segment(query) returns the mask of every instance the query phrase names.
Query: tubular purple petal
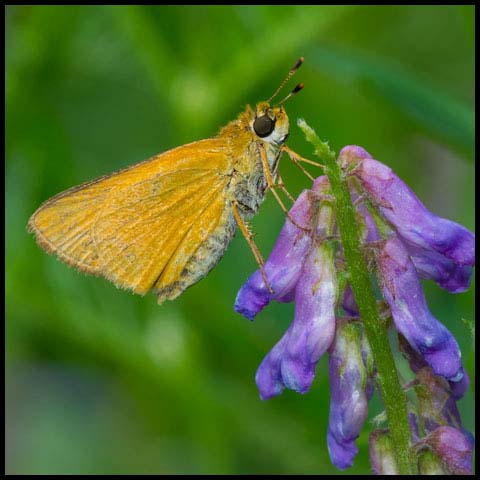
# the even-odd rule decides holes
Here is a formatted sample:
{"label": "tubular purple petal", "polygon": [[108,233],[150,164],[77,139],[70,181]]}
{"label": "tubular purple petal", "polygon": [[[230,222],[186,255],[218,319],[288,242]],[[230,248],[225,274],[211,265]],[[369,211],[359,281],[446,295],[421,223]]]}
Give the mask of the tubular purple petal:
{"label": "tubular purple petal", "polygon": [[453,381],[459,381],[462,376],[461,354],[457,342],[451,333],[439,322],[433,316],[428,309],[420,282],[415,268],[402,242],[396,236],[384,241],[381,248],[377,249],[377,262],[380,275],[380,284],[385,299],[390,307],[394,322],[397,329],[407,340],[413,349],[421,354],[434,373]]}
{"label": "tubular purple petal", "polygon": [[349,468],[353,465],[353,461],[359,451],[354,440],[343,442],[338,442],[336,438],[328,427],[327,434],[327,445],[330,457],[333,464],[338,468],[342,470]]}
{"label": "tubular purple petal", "polygon": [[287,331],[280,341],[278,342],[264,359],[257,370],[255,380],[262,400],[266,400],[282,393],[285,387],[281,373],[281,365],[286,343],[288,340],[288,329]]}
{"label": "tubular purple petal", "polygon": [[[412,258],[421,278],[434,280],[438,285],[452,293],[463,292],[469,288],[472,275],[472,266],[474,262],[474,235],[462,226],[450,221],[436,216],[428,211],[407,185],[394,174],[392,170],[374,159],[362,147],[348,146],[341,150],[339,159],[344,169],[353,169],[354,174],[377,204],[382,214],[397,230]],[[364,206],[360,204],[359,212],[365,218],[368,234],[366,241],[379,240],[378,231],[370,214]],[[352,196],[358,196],[356,189],[351,184]]]}
{"label": "tubular purple petal", "polygon": [[314,377],[316,364],[323,353],[331,346],[335,333],[335,308],[338,295],[332,247],[325,242],[318,246],[313,247],[306,261],[300,278],[297,285],[295,297],[295,316],[293,324],[287,333],[288,337],[281,366],[282,377],[285,384],[290,389],[303,393],[309,389]]}
{"label": "tubular purple petal", "polygon": [[473,270],[472,266],[466,265],[460,266],[450,259],[439,253],[406,243],[405,246],[410,255],[419,275],[423,279],[430,279],[436,282],[440,287],[445,289],[451,293],[458,293],[466,291],[470,286]]}
{"label": "tubular purple petal", "polygon": [[285,386],[300,393],[305,393],[309,389],[314,377],[316,365],[321,355],[330,347],[335,331],[335,315],[336,289],[333,260],[333,256],[330,246],[325,243],[312,249],[305,263],[304,268],[296,289],[296,304],[294,320],[282,338],[262,362],[257,372],[256,381],[262,400],[280,394]]}
{"label": "tubular purple petal", "polygon": [[390,168],[379,162],[370,158],[362,158],[355,169],[354,175],[358,178],[373,200],[377,203],[382,214],[396,229],[403,240],[415,246],[437,252],[460,266],[473,266],[475,262],[475,235],[464,227],[452,221],[439,217],[428,210],[415,194]]}
{"label": "tubular purple petal", "polygon": [[327,438],[327,443],[332,463],[339,468],[344,469],[352,465],[357,452],[355,441],[359,434],[368,414],[367,381],[367,372],[362,355],[361,333],[359,324],[342,322],[338,325],[334,342],[330,351],[329,364],[331,395],[328,433]]}

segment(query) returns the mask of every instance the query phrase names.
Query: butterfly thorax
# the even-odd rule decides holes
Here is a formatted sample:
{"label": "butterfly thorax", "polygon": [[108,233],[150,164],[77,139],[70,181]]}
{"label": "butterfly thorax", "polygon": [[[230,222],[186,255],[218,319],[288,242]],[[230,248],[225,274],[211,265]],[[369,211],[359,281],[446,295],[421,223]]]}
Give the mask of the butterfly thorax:
{"label": "butterfly thorax", "polygon": [[[245,218],[249,218],[255,214],[265,197],[267,189],[267,179],[262,159],[262,149],[265,153],[273,181],[277,176],[279,148],[288,136],[289,125],[288,118],[283,108],[270,108],[269,103],[263,102],[258,104],[255,110],[248,106],[237,118],[222,129],[219,135],[227,143],[232,166],[231,179],[229,186],[229,199],[234,201]],[[255,129],[255,121],[263,117],[268,117],[267,122],[270,120],[271,131],[264,131],[265,135],[260,136]]]}

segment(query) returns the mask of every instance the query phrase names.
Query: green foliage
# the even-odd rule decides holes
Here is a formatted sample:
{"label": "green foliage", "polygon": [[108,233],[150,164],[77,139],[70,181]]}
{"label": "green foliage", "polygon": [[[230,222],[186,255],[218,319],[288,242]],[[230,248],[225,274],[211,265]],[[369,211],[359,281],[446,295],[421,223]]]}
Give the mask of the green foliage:
{"label": "green foliage", "polygon": [[[212,135],[250,103],[269,97],[298,56],[305,55],[305,63],[296,76],[306,88],[286,105],[292,123],[289,146],[308,158],[312,150],[295,125],[296,117],[305,117],[337,152],[346,144],[359,144],[396,171],[434,212],[474,228],[473,134],[474,64],[474,7],[438,6],[62,6],[7,6],[6,11],[6,399],[6,473],[340,473],[330,465],[326,445],[329,393],[326,359],[321,359],[311,391],[305,397],[288,391],[272,401],[260,402],[254,381],[256,368],[287,326],[293,315],[292,305],[272,305],[252,324],[232,311],[236,292],[256,266],[246,243],[238,234],[215,271],[176,300],[157,307],[154,294],[141,298],[119,290],[102,279],[81,275],[39,249],[24,225],[42,201],[64,189],[137,162],[169,148]],[[453,296],[426,282],[426,294],[432,311],[457,337],[474,384],[474,359],[469,331],[460,319],[473,317],[474,291]],[[283,223],[283,214],[270,197],[253,221],[260,249],[267,255]],[[310,184],[285,158],[280,168],[289,189],[296,195]],[[360,453],[350,473],[369,473],[367,431],[359,439]],[[467,428],[473,430],[473,396],[471,391],[459,405]],[[371,419],[381,411],[378,398],[371,405]]]}

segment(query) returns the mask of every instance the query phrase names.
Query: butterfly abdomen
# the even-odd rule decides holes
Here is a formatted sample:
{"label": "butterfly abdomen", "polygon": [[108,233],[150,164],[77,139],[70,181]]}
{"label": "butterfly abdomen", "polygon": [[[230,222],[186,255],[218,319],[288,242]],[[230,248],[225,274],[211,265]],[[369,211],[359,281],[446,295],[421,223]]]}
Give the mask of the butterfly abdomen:
{"label": "butterfly abdomen", "polygon": [[162,275],[154,286],[158,296],[158,303],[160,304],[167,299],[171,300],[177,297],[187,288],[206,276],[215,266],[224,254],[235,233],[237,226],[229,203],[226,202],[222,213],[215,229],[203,242],[196,251],[189,259],[179,274],[173,272],[169,275]]}

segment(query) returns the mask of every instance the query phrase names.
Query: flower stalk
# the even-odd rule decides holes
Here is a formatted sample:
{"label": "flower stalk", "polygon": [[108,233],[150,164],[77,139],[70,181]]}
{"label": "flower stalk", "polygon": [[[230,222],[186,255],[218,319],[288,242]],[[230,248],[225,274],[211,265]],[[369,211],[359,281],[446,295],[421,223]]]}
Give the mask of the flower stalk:
{"label": "flower stalk", "polygon": [[301,118],[297,124],[303,131],[307,140],[314,145],[316,155],[325,167],[325,173],[328,178],[335,201],[336,219],[343,247],[349,281],[360,313],[378,372],[378,385],[384,405],[394,449],[396,463],[400,474],[416,474],[416,469],[411,455],[410,444],[410,430],[407,412],[407,403],[405,394],[401,387],[389,342],[387,329],[380,316],[377,305],[370,276],[360,244],[359,232],[350,193],[335,155],[326,142],[322,142],[311,127]]}

